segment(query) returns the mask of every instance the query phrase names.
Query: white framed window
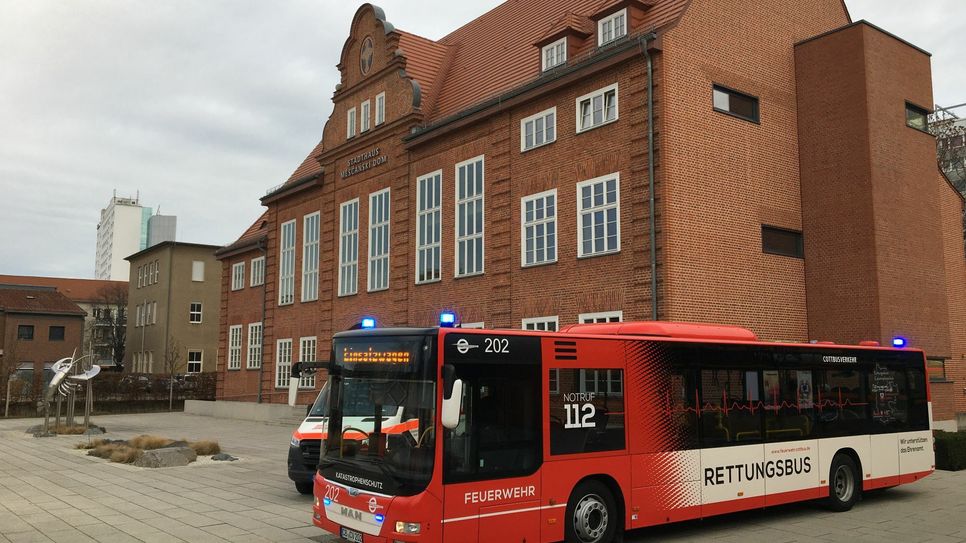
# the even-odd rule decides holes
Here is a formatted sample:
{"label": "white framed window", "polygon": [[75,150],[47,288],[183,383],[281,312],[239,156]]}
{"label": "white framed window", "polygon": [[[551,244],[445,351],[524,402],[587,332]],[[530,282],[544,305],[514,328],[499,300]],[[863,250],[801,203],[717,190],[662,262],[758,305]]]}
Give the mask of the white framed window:
{"label": "white framed window", "polygon": [[567,38],[564,37],[556,41],[543,47],[542,50],[542,70],[546,71],[552,68],[566,63],[567,57]]}
{"label": "white framed window", "polygon": [[136,327],[139,327],[143,325],[142,314],[142,304],[141,306],[140,304],[136,306]]}
{"label": "white framed window", "polygon": [[189,323],[202,323],[202,302],[191,302],[189,309]]}
{"label": "white framed window", "polygon": [[276,343],[275,378],[275,386],[278,388],[288,387],[291,375],[292,351],[292,339],[279,339]]}
{"label": "white framed window", "polygon": [[554,142],[556,134],[555,124],[556,116],[556,106],[549,109],[525,118],[521,120],[521,130],[520,134],[521,142],[521,152],[522,152]]}
{"label": "white framed window", "polygon": [[186,373],[190,374],[195,373],[201,373],[203,365],[203,351],[199,350],[188,350]]}
{"label": "white framed window", "polygon": [[353,138],[356,134],[356,108],[353,107],[348,110],[347,115],[347,139]]}
{"label": "white framed window", "polygon": [[240,369],[241,365],[241,353],[242,331],[242,325],[233,325],[229,327],[228,350],[228,369],[231,370]]}
{"label": "white framed window", "polygon": [[526,330],[543,331],[550,331],[554,332],[558,330],[559,321],[558,320],[558,316],[550,316],[527,318],[522,319],[522,329]]}
{"label": "white framed window", "polygon": [[593,370],[595,369],[582,369],[580,372],[580,392],[603,393],[623,395],[623,387],[621,370],[609,369]]}
{"label": "white framed window", "polygon": [[368,291],[386,290],[389,286],[390,240],[390,189],[387,188],[370,194],[369,207],[368,265]]}
{"label": "white framed window", "polygon": [[246,366],[249,369],[256,369],[261,367],[262,351],[262,322],[248,324],[248,344]]}
{"label": "white framed window", "polygon": [[557,235],[556,208],[557,193],[555,189],[521,198],[521,265],[525,267],[556,262],[557,258],[556,239]]}
{"label": "white framed window", "polygon": [[605,44],[620,38],[627,34],[627,16],[626,7],[598,21],[598,46]]}
{"label": "white framed window", "polygon": [[417,178],[416,257],[416,277],[414,281],[418,284],[439,281],[441,277],[441,222],[442,170],[437,171]]}
{"label": "white framed window", "polygon": [[371,104],[369,100],[366,100],[361,103],[360,112],[361,116],[360,133],[368,131],[370,128],[370,116]]}
{"label": "white framed window", "polygon": [[139,265],[138,270],[138,275],[137,288],[141,288],[144,274],[144,267]]}
{"label": "white framed window", "polygon": [[[299,349],[299,362],[314,362],[316,359],[317,339],[314,337],[304,337],[300,338]],[[314,372],[310,375],[302,374],[299,384],[299,388],[315,388],[316,384],[316,373]]]}
{"label": "white framed window", "polygon": [[482,329],[485,327],[485,323],[482,321],[479,322],[463,323],[460,324],[460,328],[467,329]]}
{"label": "white framed window", "polygon": [[251,270],[250,275],[250,286],[258,286],[264,284],[265,270],[265,257],[258,257],[251,260],[250,267]]}
{"label": "white framed window", "polygon": [[157,320],[157,303],[156,301],[151,303],[151,324],[156,324]]}
{"label": "white framed window", "polygon": [[338,295],[343,296],[356,294],[358,287],[358,229],[359,199],[357,198],[341,204],[340,209],[340,245],[339,268],[339,286]]}
{"label": "white framed window", "polygon": [[618,83],[609,86],[576,98],[576,120],[577,134],[615,121],[619,118],[618,104]]}
{"label": "white framed window", "polygon": [[577,222],[578,236],[578,258],[620,252],[620,212],[619,173],[615,173],[582,182],[577,184],[578,212]]}
{"label": "white framed window", "polygon": [[155,260],[154,263],[153,283],[157,283],[159,279],[160,268],[158,260]]}
{"label": "white framed window", "polygon": [[479,156],[456,165],[456,227],[455,276],[460,277],[480,274],[484,273],[484,156]]}
{"label": "white framed window", "polygon": [[382,124],[385,120],[385,91],[376,96],[375,101],[375,125],[377,126]]}
{"label": "white framed window", "polygon": [[192,282],[203,282],[205,273],[205,261],[192,261]]}
{"label": "white framed window", "polygon": [[319,262],[320,213],[316,212],[303,217],[303,246],[302,269],[301,302],[318,300]]}
{"label": "white framed window", "polygon": [[619,309],[618,311],[614,311],[590,313],[582,313],[578,315],[578,322],[582,324],[599,323],[604,323],[623,322],[623,312]]}
{"label": "white framed window", "polygon": [[231,290],[236,291],[244,288],[245,278],[245,262],[239,262],[232,265],[232,279]]}
{"label": "white framed window", "polygon": [[549,391],[551,395],[559,393],[559,369],[554,368],[549,370]]}
{"label": "white framed window", "polygon": [[294,292],[296,225],[294,219],[282,224],[280,233],[279,280],[279,285],[278,289],[279,293],[278,300],[278,305],[285,305],[294,303]]}

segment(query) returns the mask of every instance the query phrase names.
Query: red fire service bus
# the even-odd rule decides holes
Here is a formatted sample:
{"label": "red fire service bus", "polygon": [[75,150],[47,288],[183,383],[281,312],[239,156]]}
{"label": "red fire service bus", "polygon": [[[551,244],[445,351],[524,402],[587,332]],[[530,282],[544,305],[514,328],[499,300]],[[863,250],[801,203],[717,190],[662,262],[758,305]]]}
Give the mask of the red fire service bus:
{"label": "red fire service bus", "polygon": [[825,499],[832,510],[849,510],[865,491],[913,482],[934,472],[929,393],[922,350],[861,346],[765,343],[748,330],[726,326],[642,322],[575,325],[558,332],[424,328],[354,330],[334,335],[331,363],[329,425],[314,485],[314,524],[352,542],[605,542],[618,540],[625,530],[804,500]]}

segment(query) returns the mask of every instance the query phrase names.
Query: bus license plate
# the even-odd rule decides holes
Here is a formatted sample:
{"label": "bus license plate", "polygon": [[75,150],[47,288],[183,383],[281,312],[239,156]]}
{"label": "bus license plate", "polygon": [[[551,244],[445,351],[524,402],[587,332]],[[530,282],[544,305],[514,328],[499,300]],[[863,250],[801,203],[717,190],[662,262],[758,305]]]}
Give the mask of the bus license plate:
{"label": "bus license plate", "polygon": [[349,542],[354,543],[363,543],[363,533],[343,527],[340,527],[340,537]]}

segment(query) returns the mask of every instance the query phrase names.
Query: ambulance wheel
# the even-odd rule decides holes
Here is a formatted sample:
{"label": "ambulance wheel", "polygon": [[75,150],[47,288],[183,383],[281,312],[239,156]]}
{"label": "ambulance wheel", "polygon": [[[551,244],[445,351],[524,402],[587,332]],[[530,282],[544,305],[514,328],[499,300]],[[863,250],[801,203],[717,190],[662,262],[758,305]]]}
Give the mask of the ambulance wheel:
{"label": "ambulance wheel", "polygon": [[571,494],[566,507],[565,530],[565,539],[567,543],[607,543],[620,541],[623,531],[623,519],[620,518],[614,497],[608,487],[598,480],[591,479],[582,482],[575,487]]}
{"label": "ambulance wheel", "polygon": [[307,482],[296,482],[295,486],[298,492],[303,495],[309,495],[313,494],[314,486],[313,482],[309,481]]}
{"label": "ambulance wheel", "polygon": [[858,500],[861,494],[861,480],[858,475],[858,469],[853,459],[845,454],[837,454],[833,459],[830,470],[829,481],[829,496],[827,502],[828,506],[831,510],[841,512],[850,510]]}

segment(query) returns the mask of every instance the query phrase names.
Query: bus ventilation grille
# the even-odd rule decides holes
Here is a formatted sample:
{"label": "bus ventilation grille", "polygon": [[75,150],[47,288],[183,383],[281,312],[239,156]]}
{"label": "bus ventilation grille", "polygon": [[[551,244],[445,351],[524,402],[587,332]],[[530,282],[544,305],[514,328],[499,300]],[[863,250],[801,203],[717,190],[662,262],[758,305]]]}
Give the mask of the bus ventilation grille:
{"label": "bus ventilation grille", "polygon": [[574,341],[554,341],[555,353],[555,360],[577,360],[577,343]]}

